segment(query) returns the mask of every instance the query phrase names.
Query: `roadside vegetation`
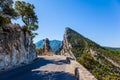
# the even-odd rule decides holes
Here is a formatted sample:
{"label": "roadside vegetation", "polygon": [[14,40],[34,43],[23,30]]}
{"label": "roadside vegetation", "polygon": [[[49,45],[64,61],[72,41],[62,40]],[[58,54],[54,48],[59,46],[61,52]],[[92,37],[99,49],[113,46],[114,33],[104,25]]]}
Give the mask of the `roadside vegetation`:
{"label": "roadside vegetation", "polygon": [[[120,64],[120,51],[117,49],[118,50],[114,49],[110,49],[103,47],[102,47],[96,43],[92,41],[87,38],[86,38],[73,30],[69,29],[67,31],[67,38],[69,43],[71,43],[72,47],[72,49],[71,49],[73,53],[76,57],[78,62],[84,66],[86,68],[99,80],[119,80],[120,78],[120,68],[115,66],[116,65],[114,65],[109,61],[104,57],[106,57],[114,61],[115,63]],[[90,49],[91,49],[96,52],[96,55],[94,56],[91,54]]]}

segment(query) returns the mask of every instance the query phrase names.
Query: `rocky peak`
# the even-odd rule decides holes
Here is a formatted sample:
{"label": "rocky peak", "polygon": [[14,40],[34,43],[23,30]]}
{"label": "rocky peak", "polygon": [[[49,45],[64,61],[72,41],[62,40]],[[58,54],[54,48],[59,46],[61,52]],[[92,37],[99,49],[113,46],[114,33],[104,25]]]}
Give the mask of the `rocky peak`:
{"label": "rocky peak", "polygon": [[53,55],[53,52],[51,47],[50,46],[50,42],[48,38],[44,39],[43,40],[43,46],[39,48],[41,49],[38,50],[38,55]]}
{"label": "rocky peak", "polygon": [[72,50],[71,52],[72,47],[71,43],[68,42],[69,37],[70,39],[69,30],[71,30],[71,29],[67,27],[65,31],[63,40],[62,45],[61,55],[63,55],[71,57],[75,59],[76,59],[74,55],[73,54]]}
{"label": "rocky peak", "polygon": [[50,42],[48,38],[44,39],[43,40],[44,44],[43,45],[43,52],[52,52],[52,50],[50,46]]}
{"label": "rocky peak", "polygon": [[[117,75],[114,77],[119,78],[120,78],[120,55],[119,57],[120,52],[114,51],[112,49],[112,51],[103,47],[91,40],[83,36],[77,32],[69,28],[66,28],[63,39],[62,46],[59,51],[58,54],[60,51],[62,55],[69,56],[75,58],[76,58],[77,61],[82,65],[97,78],[98,78],[98,80],[108,79],[108,76],[111,76],[111,73],[113,74],[112,76]],[[107,72],[103,69],[105,68],[108,72]],[[97,74],[101,74],[102,75],[97,75]]]}

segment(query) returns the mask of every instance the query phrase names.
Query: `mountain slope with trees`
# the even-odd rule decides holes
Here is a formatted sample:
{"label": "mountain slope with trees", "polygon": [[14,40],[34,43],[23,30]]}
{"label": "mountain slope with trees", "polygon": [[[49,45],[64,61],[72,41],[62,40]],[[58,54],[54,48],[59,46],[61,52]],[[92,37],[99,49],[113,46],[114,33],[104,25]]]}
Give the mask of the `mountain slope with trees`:
{"label": "mountain slope with trees", "polygon": [[115,80],[120,79],[120,52],[115,50],[111,50],[101,46],[89,39],[85,37],[73,30],[69,28],[66,28],[66,30],[64,36],[63,44],[61,48],[57,51],[57,54],[68,55],[72,57],[74,57],[75,55],[76,60],[86,68],[99,80],[109,80],[113,79]]}

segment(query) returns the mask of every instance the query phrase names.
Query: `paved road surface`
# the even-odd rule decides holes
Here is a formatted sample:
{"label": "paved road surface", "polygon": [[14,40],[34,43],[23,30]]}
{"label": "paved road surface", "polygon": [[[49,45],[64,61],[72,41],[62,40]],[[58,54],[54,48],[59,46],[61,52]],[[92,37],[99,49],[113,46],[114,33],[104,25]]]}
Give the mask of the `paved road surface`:
{"label": "paved road surface", "polygon": [[21,67],[8,72],[7,71],[7,75],[5,72],[4,76],[0,76],[0,80],[76,80],[74,74],[73,76],[74,71],[70,66],[70,65],[66,63],[65,57],[55,56],[48,56],[50,57],[46,56],[46,58],[44,55],[43,57],[39,57],[39,59],[33,63],[24,67]]}

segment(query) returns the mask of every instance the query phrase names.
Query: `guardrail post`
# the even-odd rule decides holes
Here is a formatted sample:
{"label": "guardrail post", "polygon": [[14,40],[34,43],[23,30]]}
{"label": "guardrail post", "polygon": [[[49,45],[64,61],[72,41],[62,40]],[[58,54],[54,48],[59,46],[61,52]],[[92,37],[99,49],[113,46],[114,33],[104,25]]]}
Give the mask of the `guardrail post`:
{"label": "guardrail post", "polygon": [[78,67],[76,67],[75,70],[75,74],[76,80],[80,80],[79,71],[78,72]]}

